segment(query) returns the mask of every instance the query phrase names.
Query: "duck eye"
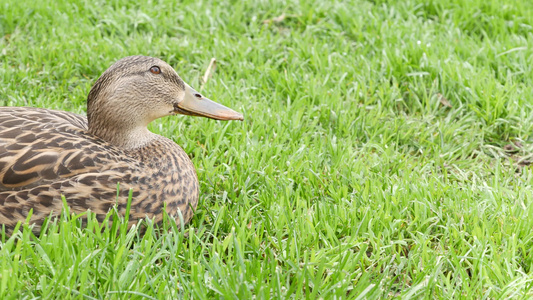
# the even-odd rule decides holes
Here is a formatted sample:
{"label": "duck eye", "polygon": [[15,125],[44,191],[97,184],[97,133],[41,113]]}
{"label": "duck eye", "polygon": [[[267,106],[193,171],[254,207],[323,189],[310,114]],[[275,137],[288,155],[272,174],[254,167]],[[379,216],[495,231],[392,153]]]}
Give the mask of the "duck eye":
{"label": "duck eye", "polygon": [[150,68],[150,72],[154,74],[160,74],[161,72],[160,68],[157,66],[153,66]]}

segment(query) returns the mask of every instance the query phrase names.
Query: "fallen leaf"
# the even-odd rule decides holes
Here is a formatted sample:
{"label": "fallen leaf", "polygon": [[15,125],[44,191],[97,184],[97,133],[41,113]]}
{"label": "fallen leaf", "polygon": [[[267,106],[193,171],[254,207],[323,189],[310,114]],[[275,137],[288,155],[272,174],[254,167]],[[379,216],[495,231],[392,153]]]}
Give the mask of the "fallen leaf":
{"label": "fallen leaf", "polygon": [[286,17],[286,16],[287,15],[283,14],[279,16],[271,19],[267,19],[262,22],[263,24],[278,23],[282,22]]}
{"label": "fallen leaf", "polygon": [[452,106],[448,99],[445,98],[442,94],[438,93],[437,94],[437,98],[438,98],[440,103],[444,106],[447,107],[452,108]]}
{"label": "fallen leaf", "polygon": [[197,141],[197,145],[199,146],[204,150],[206,150],[205,145],[200,143],[201,142]]}

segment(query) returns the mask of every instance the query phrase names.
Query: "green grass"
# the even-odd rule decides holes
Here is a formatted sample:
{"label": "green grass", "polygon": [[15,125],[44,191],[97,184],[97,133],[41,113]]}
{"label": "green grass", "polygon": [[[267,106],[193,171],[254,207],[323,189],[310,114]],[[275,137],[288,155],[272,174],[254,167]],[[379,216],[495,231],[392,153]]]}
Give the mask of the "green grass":
{"label": "green grass", "polygon": [[[211,58],[217,58],[217,69],[202,91],[210,98],[244,113],[245,122],[224,122],[182,116],[162,119],[151,124],[151,130],[175,140],[191,155],[202,186],[199,207],[190,225],[177,228],[171,220],[161,230],[150,225],[144,237],[118,223],[100,233],[93,221],[83,230],[78,219],[66,216],[49,226],[47,235],[32,239],[29,229],[0,243],[0,298],[151,299],[257,298],[360,299],[385,298],[529,298],[533,296],[533,171],[528,165],[533,153],[533,2],[525,0],[288,1],[145,1],[141,4],[124,1],[58,1],[8,0],[0,3],[0,105],[45,107],[83,113],[89,87],[106,68],[123,56],[138,54],[155,56],[168,61],[189,84],[198,87]],[[504,147],[514,143],[520,145],[513,153]],[[452,107],[441,104],[441,94]],[[283,14],[284,20],[272,21]]]}

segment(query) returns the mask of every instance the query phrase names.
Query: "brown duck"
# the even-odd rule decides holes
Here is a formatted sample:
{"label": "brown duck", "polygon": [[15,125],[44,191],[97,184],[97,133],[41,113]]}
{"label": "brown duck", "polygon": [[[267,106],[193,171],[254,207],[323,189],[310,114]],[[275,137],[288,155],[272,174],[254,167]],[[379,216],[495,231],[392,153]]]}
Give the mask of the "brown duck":
{"label": "brown duck", "polygon": [[149,131],[146,125],[158,118],[178,114],[206,117],[219,120],[243,120],[243,115],[207,99],[184,82],[171,66],[160,59],[142,56],[131,56],[119,60],[103,73],[91,89],[87,99],[87,117],[68,112],[26,107],[0,107],[0,223],[6,227],[6,231],[11,232],[19,221],[24,221],[33,209],[30,223],[35,225],[33,231],[38,233],[45,217],[58,216],[62,210],[64,196],[72,212],[79,213],[90,210],[96,214],[97,219],[102,220],[116,203],[120,213],[125,213],[130,189],[132,193],[130,216],[130,226],[145,217],[154,218],[158,222],[162,220],[162,211],[165,204],[168,214],[179,221],[179,210],[185,223],[190,220],[198,202],[199,184],[193,164],[182,148],[169,139]]}

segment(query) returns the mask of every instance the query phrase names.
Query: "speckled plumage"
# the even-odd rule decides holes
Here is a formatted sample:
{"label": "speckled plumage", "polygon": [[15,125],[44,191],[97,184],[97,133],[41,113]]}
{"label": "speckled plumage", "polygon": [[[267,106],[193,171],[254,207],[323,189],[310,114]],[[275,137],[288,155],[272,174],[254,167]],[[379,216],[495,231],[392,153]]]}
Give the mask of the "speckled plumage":
{"label": "speckled plumage", "polygon": [[[155,58],[138,56],[122,59],[102,75],[89,94],[88,105],[89,124],[84,116],[71,113],[37,108],[15,107],[0,107],[0,224],[4,224],[9,233],[19,221],[24,221],[32,208],[33,212],[30,223],[35,224],[34,231],[38,232],[45,217],[60,215],[62,208],[62,194],[73,212],[80,213],[90,209],[100,221],[116,203],[120,212],[125,213],[130,188],[133,194],[130,215],[130,225],[145,217],[154,218],[157,222],[162,220],[162,210],[165,203],[168,215],[177,217],[179,209],[186,223],[190,220],[197,205],[199,193],[199,185],[194,166],[184,151],[170,139],[148,132],[145,127],[153,119],[181,112],[184,95],[184,83],[170,66]],[[153,65],[158,65],[166,77],[145,73]],[[243,115],[231,118],[225,117],[220,119],[242,119]],[[117,183],[120,187],[117,198]],[[125,116],[115,116],[114,112]]]}

